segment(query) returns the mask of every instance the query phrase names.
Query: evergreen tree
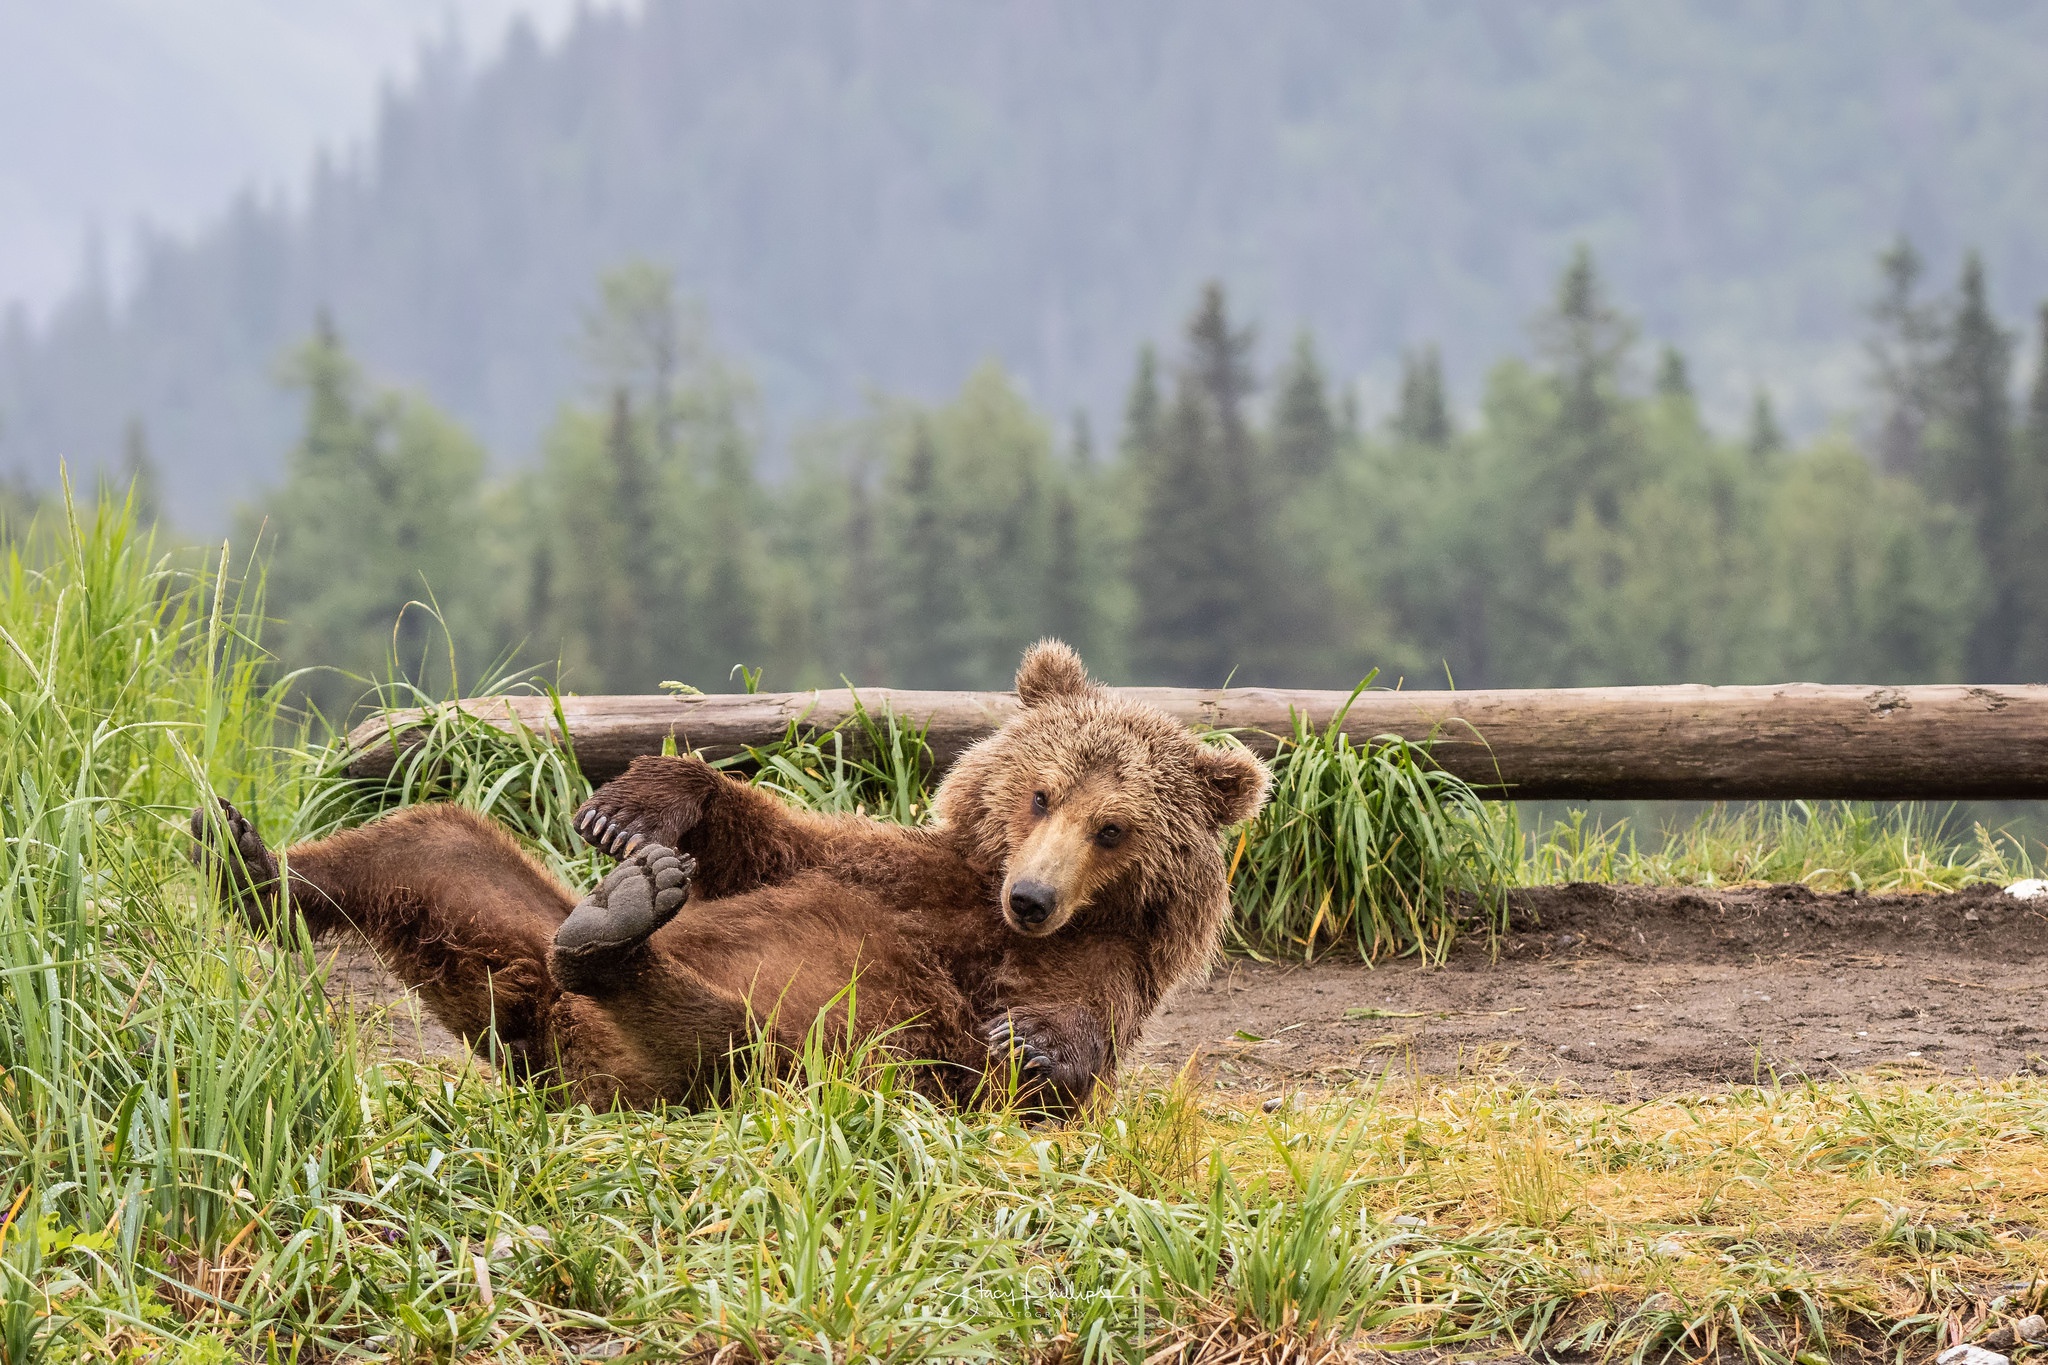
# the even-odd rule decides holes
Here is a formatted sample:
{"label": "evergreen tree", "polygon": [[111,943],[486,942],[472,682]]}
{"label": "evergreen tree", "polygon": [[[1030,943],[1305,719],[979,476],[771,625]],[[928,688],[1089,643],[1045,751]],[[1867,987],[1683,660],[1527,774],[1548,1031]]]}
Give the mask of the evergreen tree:
{"label": "evergreen tree", "polygon": [[1989,593],[1972,635],[1968,663],[1970,681],[2009,681],[2014,655],[2014,622],[2021,594],[2036,586],[2028,581],[2015,557],[2010,385],[2013,341],[1990,313],[1980,257],[1972,251],[1965,259],[1954,316],[1945,331],[1946,346],[1938,369],[1937,418],[1930,473],[1937,492],[1960,511],[1972,527],[1989,575]]}
{"label": "evergreen tree", "polygon": [[1077,408],[1072,415],[1069,457],[1070,463],[1077,472],[1084,474],[1094,466],[1095,452],[1092,425],[1086,410]]}
{"label": "evergreen tree", "polygon": [[1053,434],[998,365],[984,363],[971,374],[952,401],[931,410],[926,418],[937,452],[946,522],[952,534],[963,599],[957,642],[960,672],[970,686],[999,686],[1012,677],[1022,649],[1049,630],[1046,588],[1052,569],[1052,516],[1056,495],[1066,478],[1053,456]]}
{"label": "evergreen tree", "polygon": [[145,428],[140,418],[131,416],[124,430],[121,479],[138,525],[147,526],[156,524],[162,517],[162,488],[157,466],[150,452]]}
{"label": "evergreen tree", "polygon": [[1084,573],[1085,552],[1079,530],[1079,514],[1073,492],[1062,486],[1054,495],[1051,517],[1051,544],[1045,596],[1047,633],[1072,645],[1087,658],[1094,642],[1094,618]]}
{"label": "evergreen tree", "polygon": [[[1953,320],[1945,330],[1946,345],[1937,373],[1939,385],[1935,407],[1942,426],[1938,456],[1930,472],[1936,489],[1983,527],[2009,496],[2011,420],[2009,391],[2013,341],[1990,313],[1980,257],[1973,251],[1965,258]],[[1996,552],[1995,536],[1981,536],[1987,554]]]}
{"label": "evergreen tree", "polygon": [[1419,351],[1404,352],[1399,404],[1392,425],[1396,438],[1409,444],[1440,448],[1448,445],[1454,433],[1445,390],[1440,356],[1436,346],[1431,345]]}
{"label": "evergreen tree", "polygon": [[[325,315],[295,360],[291,376],[307,393],[306,431],[287,460],[287,481],[270,501],[267,522],[276,547],[268,580],[270,608],[282,619],[279,654],[287,667],[321,666],[381,677],[388,657],[410,681],[437,691],[450,683],[444,662],[451,647],[458,659],[473,659],[491,623],[484,607],[487,587],[479,581],[483,452],[422,399],[370,390]],[[336,672],[310,674],[303,691],[330,719],[343,720],[361,685]],[[421,605],[430,597],[440,605],[451,638],[446,643]]]}
{"label": "evergreen tree", "polygon": [[1162,518],[1168,515],[1176,500],[1168,496],[1169,475],[1165,466],[1163,405],[1155,347],[1149,341],[1141,345],[1125,405],[1119,443],[1123,476],[1120,486],[1131,520],[1120,548],[1126,553],[1121,577],[1131,592],[1131,628],[1122,637],[1125,661],[1134,671],[1151,668],[1150,645],[1140,623],[1149,603],[1155,606],[1166,588],[1162,575],[1156,574],[1149,556],[1170,551],[1170,547],[1156,543]]}
{"label": "evergreen tree", "polygon": [[[848,476],[844,539],[844,569],[841,618],[845,629],[834,633],[841,651],[838,669],[855,684],[874,685],[892,680],[889,645],[894,626],[892,606],[885,598],[889,584],[881,570],[875,507],[868,486],[868,470],[858,465]],[[826,676],[834,665],[828,662]]]}
{"label": "evergreen tree", "polygon": [[525,514],[532,550],[527,588],[528,628],[535,648],[560,658],[566,685],[587,691],[642,692],[669,678],[693,679],[679,653],[680,627],[687,614],[680,596],[675,547],[680,539],[663,481],[648,456],[649,434],[627,388],[612,388],[601,409],[566,408],[550,432]]}
{"label": "evergreen tree", "polygon": [[585,348],[603,396],[600,409],[565,406],[549,436],[526,521],[532,541],[525,604],[538,647],[558,651],[574,685],[642,693],[671,678],[709,689],[733,686],[733,665],[766,663],[772,637],[777,670],[797,671],[785,650],[792,640],[814,638],[815,606],[831,600],[837,565],[823,565],[807,590],[769,564],[764,539],[770,523],[754,470],[756,443],[748,418],[753,389],[721,362],[677,304],[667,271],[639,264],[606,275],[586,326]]}
{"label": "evergreen tree", "polygon": [[1309,331],[1304,330],[1297,335],[1293,354],[1280,379],[1278,400],[1273,416],[1271,443],[1277,469],[1296,480],[1307,480],[1326,473],[1334,462],[1338,433],[1330,406],[1326,380]]}
{"label": "evergreen tree", "polygon": [[2038,338],[2036,350],[2036,373],[2030,389],[2025,428],[2026,454],[2027,465],[2030,470],[2036,466],[2048,467],[2048,303],[2043,303],[2038,314]]}
{"label": "evergreen tree", "polygon": [[1240,668],[1260,664],[1286,604],[1269,571],[1274,567],[1270,489],[1262,474],[1246,408],[1259,383],[1252,362],[1253,328],[1232,328],[1221,283],[1212,281],[1204,290],[1201,305],[1191,325],[1183,389],[1192,379],[1194,396],[1211,434],[1207,444],[1213,502],[1204,509],[1212,568],[1209,595],[1218,612],[1212,628],[1219,649],[1216,657]]}
{"label": "evergreen tree", "polygon": [[759,528],[764,520],[760,491],[755,480],[751,448],[730,423],[713,438],[710,454],[711,479],[701,503],[699,554],[704,563],[695,597],[697,631],[689,653],[701,663],[703,677],[727,679],[736,664],[758,665],[763,644],[763,596],[757,576],[760,563]]}
{"label": "evergreen tree", "polygon": [[1974,610],[1982,595],[1983,564],[1961,515],[1902,478],[1882,474],[1847,444],[1823,438],[1816,448],[1782,464],[1781,481],[1771,490],[1770,517],[1779,628],[1774,670],[1778,676],[1808,677],[1820,681],[1952,682],[1963,675]]}
{"label": "evergreen tree", "polygon": [[1338,426],[1338,442],[1341,448],[1355,446],[1362,432],[1360,404],[1355,384],[1344,384],[1341,389],[1339,397]]}
{"label": "evergreen tree", "polygon": [[[1611,306],[1589,250],[1579,247],[1562,277],[1554,310],[1538,321],[1539,348],[1551,365],[1550,379],[1557,396],[1551,455],[1556,482],[1549,501],[1589,499],[1597,519],[1610,524],[1634,475],[1631,441],[1621,422],[1625,406],[1620,390],[1621,368],[1636,335],[1633,323]],[[1568,517],[1559,516],[1552,524],[1559,525]]]}
{"label": "evergreen tree", "polygon": [[584,348],[586,361],[605,389],[636,392],[641,405],[650,416],[657,455],[664,461],[675,454],[677,439],[677,396],[684,366],[699,347],[677,301],[672,271],[645,260],[630,262],[600,277],[598,306],[585,317]]}
{"label": "evergreen tree", "polygon": [[554,550],[551,536],[543,535],[534,538],[529,555],[524,619],[529,629],[541,627],[553,620],[556,611]]}
{"label": "evergreen tree", "polygon": [[1234,594],[1221,583],[1216,542],[1220,496],[1214,433],[1194,385],[1185,381],[1162,427],[1149,467],[1141,470],[1142,490],[1131,574],[1137,611],[1133,632],[1133,664],[1143,682],[1217,685],[1233,662],[1220,628],[1235,618]]}
{"label": "evergreen tree", "polygon": [[634,612],[650,602],[657,568],[656,479],[644,447],[629,391],[623,385],[611,391],[604,446],[616,535],[616,556],[631,589],[626,595]]}
{"label": "evergreen tree", "polygon": [[1225,467],[1237,478],[1237,470],[1251,468],[1251,444],[1244,406],[1258,387],[1251,360],[1254,337],[1251,327],[1232,328],[1222,285],[1212,280],[1204,289],[1201,303],[1189,326],[1187,370],[1208,408],[1226,458]]}
{"label": "evergreen tree", "polygon": [[1785,442],[1768,390],[1759,387],[1754,395],[1745,446],[1753,461],[1759,465],[1767,464],[1784,450]]}
{"label": "evergreen tree", "polygon": [[956,547],[947,517],[937,452],[927,420],[917,419],[895,497],[903,519],[898,549],[895,635],[897,663],[894,673],[905,686],[955,690],[966,685],[966,663],[960,643],[966,609]]}
{"label": "evergreen tree", "polygon": [[1624,392],[1621,375],[1634,337],[1633,323],[1611,304],[1589,253],[1579,247],[1560,276],[1555,303],[1533,325],[1542,369],[1534,372],[1515,362],[1497,368],[1487,388],[1487,437],[1465,505],[1491,531],[1480,551],[1491,565],[1474,598],[1459,607],[1464,621],[1485,621],[1486,684],[1565,685],[1592,680],[1578,651],[1585,617],[1574,608],[1575,575],[1583,572],[1557,554],[1561,540],[1587,546],[1619,527],[1626,503],[1656,468],[1656,461],[1680,441],[1697,442],[1701,434],[1693,424],[1661,431],[1646,403]]}
{"label": "evergreen tree", "polygon": [[1694,391],[1684,354],[1674,346],[1667,344],[1661,350],[1655,386],[1658,397],[1693,401]]}
{"label": "evergreen tree", "polygon": [[1126,403],[1125,422],[1122,444],[1124,456],[1135,464],[1142,464],[1158,451],[1162,432],[1162,401],[1157,370],[1156,352],[1149,343],[1141,347],[1136,371]]}
{"label": "evergreen tree", "polygon": [[1078,492],[1097,480],[1091,427],[1086,411],[1075,411],[1067,466],[1052,499],[1045,594],[1045,632],[1071,645],[1100,670],[1097,627],[1099,612],[1094,597],[1094,549],[1083,535]]}
{"label": "evergreen tree", "polygon": [[1686,429],[1652,422],[1643,428],[1650,439],[1672,446],[1688,458],[1660,461],[1656,474],[1626,492],[1612,525],[1602,524],[1584,507],[1571,527],[1554,535],[1546,551],[1568,574],[1556,607],[1566,646],[1549,679],[1561,683],[1735,682],[1769,672],[1774,642],[1770,635],[1770,548],[1765,491],[1740,450],[1688,440]]}
{"label": "evergreen tree", "polygon": [[1880,293],[1868,310],[1874,329],[1865,346],[1874,366],[1874,383],[1883,406],[1876,444],[1881,469],[1916,480],[1925,476],[1924,438],[1931,416],[1940,360],[1942,330],[1939,305],[1917,295],[1924,264],[1910,241],[1902,235],[1879,257]]}
{"label": "evergreen tree", "polygon": [[595,660],[608,690],[623,692],[647,691],[662,680],[652,674],[687,671],[675,667],[675,599],[664,590],[664,543],[660,533],[656,479],[647,454],[629,391],[622,385],[611,393],[603,446],[610,533],[589,549],[592,567],[611,571],[598,586],[603,603],[601,632],[594,637]]}
{"label": "evergreen tree", "polygon": [[1243,408],[1256,383],[1249,361],[1251,332],[1231,327],[1221,285],[1210,283],[1188,328],[1188,349],[1171,412],[1166,416],[1149,467],[1141,472],[1142,492],[1132,574],[1137,600],[1133,662],[1148,680],[1217,685],[1239,665],[1262,663],[1274,606],[1262,573],[1270,565],[1266,508]]}
{"label": "evergreen tree", "polygon": [[2048,590],[2042,586],[2048,583],[2048,302],[2039,308],[2036,370],[2030,387],[2024,423],[2018,434],[2014,476],[2013,577],[2024,585],[2013,604],[2015,645],[2012,676],[2024,682],[2048,682]]}
{"label": "evergreen tree", "polygon": [[[772,494],[779,552],[813,565],[794,572],[811,583],[842,584],[831,620],[817,633],[837,636],[835,658],[819,661],[823,675],[957,687],[1001,687],[1013,674],[1023,647],[1074,615],[1062,609],[1095,590],[1101,537],[1092,541],[1080,528],[1093,516],[1116,517],[1080,506],[1075,491],[1097,479],[1078,450],[1056,462],[1053,433],[996,364],[979,366],[952,400],[931,408],[886,400],[862,420],[809,433],[795,453],[798,473]],[[1076,518],[1069,528],[1079,553],[1059,557],[1053,547],[1062,506]],[[871,669],[864,660],[878,649],[883,661]]]}

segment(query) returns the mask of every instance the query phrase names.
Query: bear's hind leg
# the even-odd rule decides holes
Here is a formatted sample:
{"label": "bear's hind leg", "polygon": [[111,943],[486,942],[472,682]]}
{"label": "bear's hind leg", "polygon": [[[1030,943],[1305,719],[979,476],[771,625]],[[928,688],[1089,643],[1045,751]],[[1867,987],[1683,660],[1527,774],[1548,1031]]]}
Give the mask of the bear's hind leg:
{"label": "bear's hind leg", "polygon": [[556,932],[548,961],[550,976],[563,995],[556,1009],[555,1035],[561,1040],[565,1070],[577,1096],[595,1105],[704,1104],[725,1090],[735,1051],[752,1039],[755,1030],[743,998],[717,986],[690,965],[688,953],[653,949],[648,941],[679,913],[689,898],[696,860],[660,844],[642,841],[572,912]]}
{"label": "bear's hind leg", "polygon": [[575,814],[574,829],[589,845],[622,860],[648,842],[703,859],[698,891],[715,900],[786,881],[816,860],[823,838],[818,819],[799,814],[777,798],[690,756],[643,755],[633,760],[626,773],[602,786]]}
{"label": "bear's hind leg", "polygon": [[[487,1045],[515,1072],[544,1072],[553,1068],[555,1043],[549,1029],[557,993],[545,965],[550,942],[573,902],[573,895],[523,852],[507,833],[471,811],[450,805],[420,806],[285,852],[289,894],[283,904],[317,938],[350,928],[365,936],[394,975],[417,991],[435,1017],[473,1044]],[[206,810],[195,816],[196,860],[255,923],[278,923],[278,862],[240,814],[225,804],[219,817]]]}
{"label": "bear's hind leg", "polygon": [[669,1103],[701,1107],[728,1093],[730,1076],[747,1065],[746,1050],[755,1040],[756,1027],[742,999],[717,987],[665,954],[642,953],[631,974],[633,988],[597,996],[563,993],[554,1007],[552,1033],[560,1045],[564,1076],[576,1097],[601,1110],[618,1105],[645,1108]]}

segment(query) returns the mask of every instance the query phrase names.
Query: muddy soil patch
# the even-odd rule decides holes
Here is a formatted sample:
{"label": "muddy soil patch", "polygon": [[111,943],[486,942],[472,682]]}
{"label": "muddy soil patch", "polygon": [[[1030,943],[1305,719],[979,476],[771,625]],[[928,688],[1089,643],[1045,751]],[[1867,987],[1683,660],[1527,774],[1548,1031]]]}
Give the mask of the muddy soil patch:
{"label": "muddy soil patch", "polygon": [[1516,890],[1511,897],[1511,928],[1496,941],[1469,937],[1440,969],[1403,961],[1372,968],[1337,960],[1307,966],[1234,959],[1177,993],[1148,1036],[1142,1056],[1154,1065],[1177,1065],[1189,1057],[1220,1087],[1274,1090],[1345,1082],[1389,1070],[1432,1076],[1505,1071],[1616,1097],[1717,1089],[1750,1082],[1863,1073],[2007,1075],[2048,1066],[2048,902],[2020,903],[1987,886],[1951,894],[1865,896],[1778,885],[1724,890],[1574,884]]}
{"label": "muddy soil patch", "polygon": [[[1230,1091],[1279,1092],[1344,1084],[1392,1070],[1422,1076],[1508,1073],[1616,1098],[1719,1089],[1750,1082],[1859,1073],[2009,1075],[2048,1067],[2048,902],[2018,903],[1988,886],[1951,894],[1864,896],[1777,885],[1724,890],[1572,884],[1518,890],[1511,895],[1511,928],[1499,939],[1467,938],[1442,968],[1405,961],[1370,967],[1336,958],[1302,966],[1232,958],[1174,995],[1153,1024],[1136,1060],[1150,1067],[1177,1068],[1192,1057],[1205,1082]],[[465,1050],[386,975],[365,948],[341,947],[329,991],[367,1006],[384,1007],[390,1047],[404,1055],[462,1057]]]}

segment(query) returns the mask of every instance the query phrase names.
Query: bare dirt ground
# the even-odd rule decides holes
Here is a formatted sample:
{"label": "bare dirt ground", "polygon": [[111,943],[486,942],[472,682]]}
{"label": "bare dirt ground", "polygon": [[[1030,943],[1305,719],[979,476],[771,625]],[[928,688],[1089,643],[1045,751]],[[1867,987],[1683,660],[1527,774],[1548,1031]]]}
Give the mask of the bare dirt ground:
{"label": "bare dirt ground", "polygon": [[[1434,1077],[1507,1073],[1617,1099],[1720,1089],[1741,1083],[1868,1072],[2002,1076],[2048,1067],[2048,901],[2018,902],[1989,887],[1944,895],[1825,895],[1785,885],[1716,890],[1575,884],[1515,891],[1509,932],[1496,940],[1470,936],[1441,968],[1405,961],[1372,967],[1341,960],[1281,965],[1231,957],[1167,1001],[1135,1059],[1147,1067],[1177,1069],[1192,1057],[1202,1078],[1227,1091],[1274,1094],[1350,1083],[1388,1071]],[[342,947],[329,991],[371,1005],[394,1005],[385,1017],[394,1049],[408,1055],[461,1057],[463,1046],[406,998],[365,948]]]}

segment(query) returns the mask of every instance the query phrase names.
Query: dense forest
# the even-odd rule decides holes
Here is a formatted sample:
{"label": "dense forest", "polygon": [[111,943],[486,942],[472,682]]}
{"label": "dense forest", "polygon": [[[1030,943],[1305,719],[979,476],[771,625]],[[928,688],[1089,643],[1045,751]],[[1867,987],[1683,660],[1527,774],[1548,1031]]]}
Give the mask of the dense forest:
{"label": "dense forest", "polygon": [[[1180,334],[1135,356],[1120,428],[1098,440],[1085,419],[1056,422],[991,363],[936,405],[878,396],[857,417],[805,430],[786,475],[761,477],[759,395],[660,266],[638,262],[605,274],[588,302],[579,347],[591,396],[559,410],[535,467],[493,478],[481,444],[419,393],[376,386],[324,320],[289,366],[304,424],[280,483],[244,510],[238,544],[265,546],[275,649],[325,711],[341,715],[391,662],[425,685],[445,687],[451,656],[467,688],[515,663],[581,691],[651,691],[670,681],[712,690],[856,682],[937,687],[1003,686],[1024,644],[1046,632],[1074,641],[1103,675],[1123,682],[1349,684],[1371,671],[1409,686],[1768,681],[2042,680],[2048,673],[2048,389],[2048,364],[2015,404],[2016,335],[1990,309],[1982,264],[1968,256],[1952,288],[1930,289],[1922,260],[1903,239],[1879,259],[1866,346],[1876,396],[1867,451],[1844,428],[1792,447],[1760,391],[1744,430],[1718,433],[1702,420],[1684,357],[1668,345],[1652,353],[1584,250],[1569,259],[1527,350],[1488,372],[1480,418],[1460,421],[1437,353],[1411,352],[1392,415],[1371,425],[1327,374],[1311,334],[1265,345],[1217,284],[1202,289]],[[142,441],[128,452],[138,500],[150,503],[159,477]]]}
{"label": "dense forest", "polygon": [[1269,363],[1298,325],[1315,329],[1323,364],[1383,416],[1399,386],[1401,351],[1439,343],[1469,424],[1486,362],[1517,347],[1572,246],[1584,241],[1651,332],[1685,347],[1702,410],[1729,427],[1765,381],[1789,430],[1806,435],[1863,400],[1857,312],[1872,250],[1901,230],[1944,263],[1978,246],[2008,314],[2048,291],[2048,165],[2032,140],[2048,122],[2048,7],[2007,1],[1807,0],[1797,5],[1651,0],[1622,5],[1451,0],[1135,0],[1108,6],[1090,0],[670,0],[585,14],[558,43],[521,35],[486,63],[439,51],[392,91],[365,141],[321,159],[291,196],[248,195],[195,237],[145,236],[112,279],[91,275],[53,316],[0,321],[0,465],[50,488],[60,456],[77,469],[117,466],[129,421],[141,421],[183,524],[223,530],[222,509],[277,473],[299,417],[276,366],[324,307],[366,375],[420,387],[483,441],[501,466],[531,462],[560,402],[588,377],[575,338],[591,280],[623,259],[657,261],[707,309],[759,388],[750,419],[768,425],[763,468],[781,476],[789,432],[858,404],[869,386],[933,401],[991,358],[1047,413],[1085,407],[1110,432],[1136,336],[1166,336],[1209,277],[1269,329]]}

